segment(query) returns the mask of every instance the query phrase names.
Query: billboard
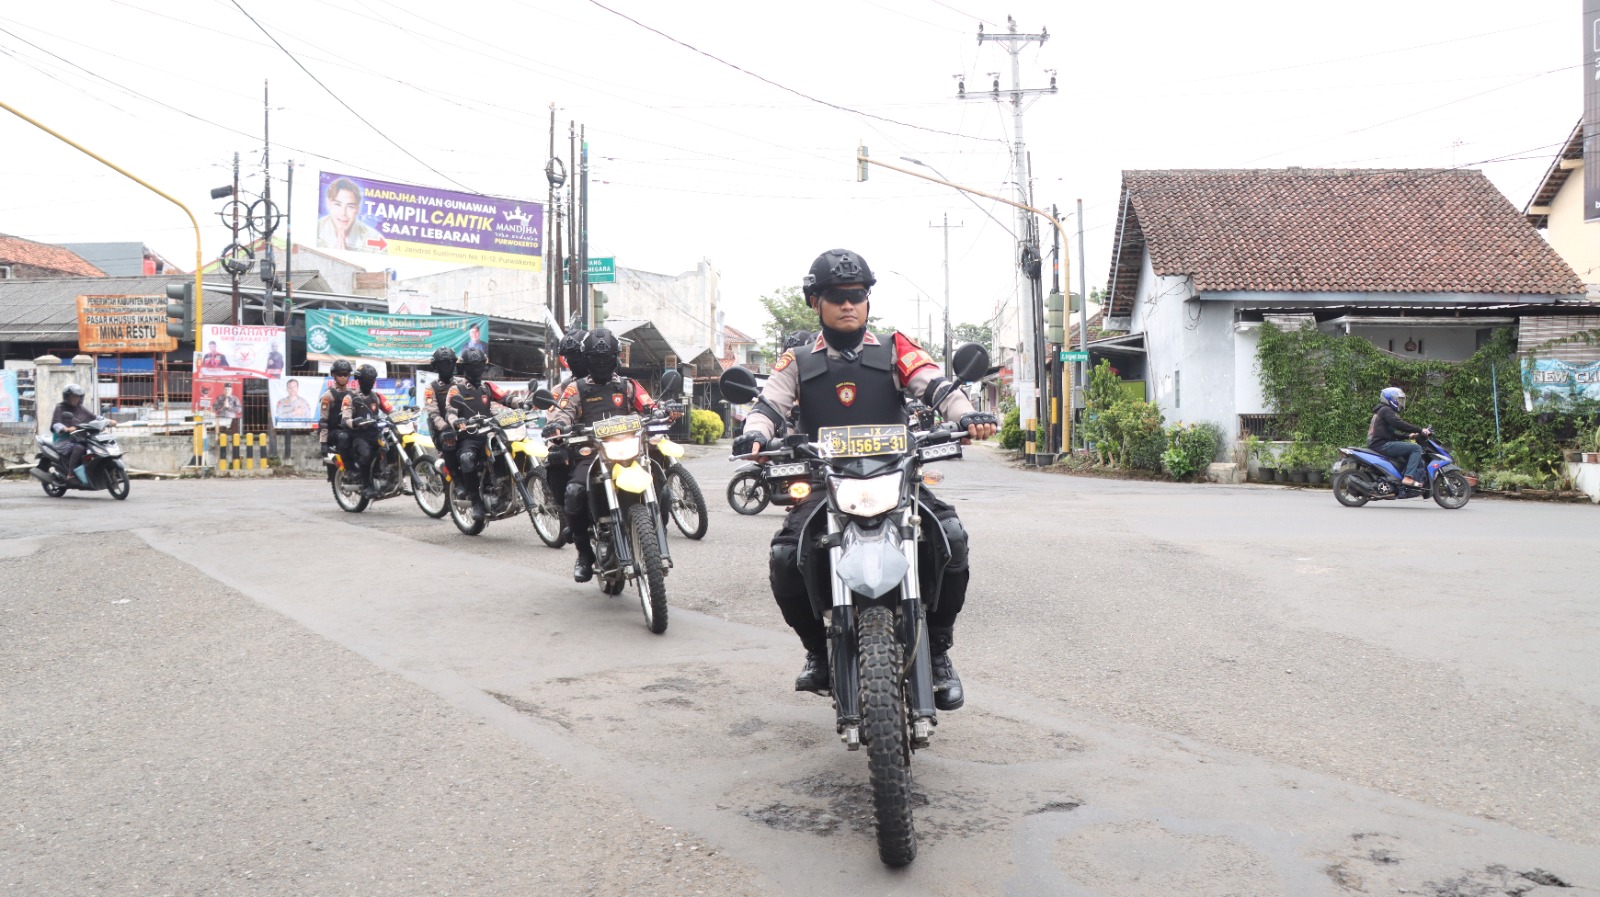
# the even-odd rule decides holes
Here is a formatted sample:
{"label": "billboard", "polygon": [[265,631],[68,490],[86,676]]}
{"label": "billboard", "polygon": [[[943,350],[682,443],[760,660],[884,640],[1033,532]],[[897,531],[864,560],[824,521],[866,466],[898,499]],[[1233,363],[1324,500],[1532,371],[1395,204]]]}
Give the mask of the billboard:
{"label": "billboard", "polygon": [[0,422],[15,423],[20,421],[20,400],[17,375],[17,370],[0,370]]}
{"label": "billboard", "polygon": [[102,295],[81,295],[77,296],[79,351],[87,354],[158,353],[177,351],[178,340],[166,334],[166,296]]}
{"label": "billboard", "polygon": [[1580,403],[1589,402],[1600,403],[1600,362],[1581,364],[1549,358],[1526,358],[1522,359],[1525,407],[1529,412],[1570,410]]}
{"label": "billboard", "polygon": [[196,376],[192,381],[192,401],[194,409],[203,414],[208,412],[216,419],[218,426],[226,429],[243,414],[242,399],[244,392],[244,377],[204,379]]}
{"label": "billboard", "polygon": [[[268,382],[272,426],[276,429],[310,429],[319,424],[322,397],[332,385],[332,378],[314,375],[310,376],[289,376]],[[375,383],[374,392],[385,395],[396,409],[408,407],[414,403],[412,395],[413,380],[380,378]],[[426,433],[425,421],[418,429]]]}
{"label": "billboard", "polygon": [[537,202],[502,199],[468,193],[394,183],[370,178],[321,172],[316,247],[320,248],[377,253],[391,256],[541,272],[543,249],[543,205]]}
{"label": "billboard", "polygon": [[196,372],[200,378],[230,378],[275,379],[283,376],[286,354],[285,328],[261,326],[204,325],[202,329],[202,349],[197,355]]}
{"label": "billboard", "polygon": [[1583,24],[1583,67],[1585,88],[1583,109],[1584,217],[1585,222],[1600,221],[1600,0],[1583,0],[1582,14]]}
{"label": "billboard", "polygon": [[485,316],[443,316],[393,315],[314,309],[305,310],[307,357],[314,360],[331,360],[359,358],[413,364],[428,363],[436,349],[443,347],[452,348],[459,357],[466,349],[476,347],[488,353],[489,319]]}

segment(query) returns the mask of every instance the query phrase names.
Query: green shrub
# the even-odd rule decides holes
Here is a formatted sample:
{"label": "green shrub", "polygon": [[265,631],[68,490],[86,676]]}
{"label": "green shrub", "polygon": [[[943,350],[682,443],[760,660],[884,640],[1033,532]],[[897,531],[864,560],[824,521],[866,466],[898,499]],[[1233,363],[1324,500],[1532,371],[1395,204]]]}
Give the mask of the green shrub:
{"label": "green shrub", "polygon": [[1221,447],[1223,436],[1221,429],[1213,424],[1203,423],[1186,426],[1181,423],[1166,430],[1167,446],[1161,457],[1162,463],[1170,474],[1177,479],[1185,479],[1204,471],[1215,458]]}
{"label": "green shrub", "polygon": [[690,432],[692,441],[697,444],[710,444],[722,437],[724,430],[724,423],[722,417],[714,411],[703,409],[691,409]]}
{"label": "green shrub", "polygon": [[1000,443],[1003,448],[1013,450],[1021,450],[1024,446],[1021,424],[1020,409],[1013,404],[1004,409],[1000,434]]}
{"label": "green shrub", "polygon": [[1166,448],[1166,435],[1163,425],[1163,418],[1157,405],[1146,401],[1125,398],[1115,402],[1101,418],[1106,434],[1105,442],[1109,443],[1114,454],[1114,462],[1120,466],[1157,471],[1161,469],[1163,454]]}

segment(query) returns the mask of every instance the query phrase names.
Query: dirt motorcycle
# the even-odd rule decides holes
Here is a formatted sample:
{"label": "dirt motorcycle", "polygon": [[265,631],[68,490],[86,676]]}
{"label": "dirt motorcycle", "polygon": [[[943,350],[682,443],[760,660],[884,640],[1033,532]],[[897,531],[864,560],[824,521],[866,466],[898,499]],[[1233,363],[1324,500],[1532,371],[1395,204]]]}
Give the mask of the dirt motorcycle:
{"label": "dirt motorcycle", "polygon": [[1444,509],[1459,509],[1468,503],[1478,479],[1457,466],[1449,449],[1428,430],[1414,437],[1422,447],[1424,478],[1417,487],[1403,485],[1403,473],[1392,458],[1365,447],[1339,448],[1340,458],[1333,467],[1332,490],[1337,501],[1345,507],[1359,508],[1373,500],[1391,500],[1418,497],[1431,498]]}
{"label": "dirt motorcycle", "polygon": [[68,490],[87,491],[107,491],[116,500],[126,500],[131,487],[121,449],[111,431],[116,423],[105,418],[97,418],[79,426],[75,433],[65,434],[67,438],[83,445],[86,450],[80,466],[88,477],[80,482],[68,479],[73,472],[65,468],[63,447],[45,436],[35,436],[39,449],[36,457],[36,466],[29,469],[29,474],[40,481],[46,495],[55,498],[62,497]]}
{"label": "dirt motorcycle", "polygon": [[[539,469],[549,452],[543,440],[528,433],[525,413],[520,409],[508,408],[494,414],[476,416],[465,420],[460,431],[463,436],[482,435],[486,437],[481,465],[486,474],[473,474],[465,485],[469,497],[459,498],[452,487],[447,489],[447,503],[452,520],[462,533],[471,536],[481,534],[489,521],[505,519],[526,513],[540,538],[550,543],[559,535],[559,517],[547,537],[551,522],[540,514],[542,505],[534,498],[532,483],[543,483]],[[453,484],[448,468],[441,459],[436,466],[447,482]]]}
{"label": "dirt motorcycle", "polygon": [[352,482],[352,473],[336,449],[324,447],[324,462],[329,468],[332,493],[337,505],[346,512],[361,513],[373,503],[409,493],[426,516],[437,519],[446,514],[445,483],[439,471],[435,456],[423,450],[418,440],[417,426],[420,412],[415,409],[404,409],[390,414],[379,412],[369,425],[377,430],[377,457],[371,468],[371,494],[362,486]]}
{"label": "dirt motorcycle", "polygon": [[[650,457],[660,475],[661,499],[664,510],[685,537],[696,540],[703,538],[707,532],[709,520],[702,491],[696,479],[682,463],[684,452],[682,447],[670,439],[671,419],[653,420],[646,424],[646,434],[650,448]],[[668,410],[679,411],[681,406],[670,405]]]}
{"label": "dirt motorcycle", "polygon": [[[762,452],[772,459],[765,472],[771,493],[799,501],[824,488],[828,500],[815,504],[799,542],[799,564],[815,613],[827,622],[836,729],[847,750],[867,749],[880,859],[889,866],[904,866],[915,858],[917,847],[912,808],[910,763],[913,751],[929,747],[937,721],[926,614],[937,609],[943,574],[950,561],[950,548],[942,527],[921,499],[921,487],[943,480],[937,472],[922,469],[930,462],[961,458],[963,433],[949,423],[916,433],[903,424],[823,427],[814,442],[805,434],[789,435]],[[966,344],[953,355],[955,377],[970,383],[988,371],[989,358],[980,345]],[[732,367],[721,376],[722,395],[732,402],[752,401],[757,394],[754,374]],[[931,403],[936,407],[958,384],[945,382]]]}

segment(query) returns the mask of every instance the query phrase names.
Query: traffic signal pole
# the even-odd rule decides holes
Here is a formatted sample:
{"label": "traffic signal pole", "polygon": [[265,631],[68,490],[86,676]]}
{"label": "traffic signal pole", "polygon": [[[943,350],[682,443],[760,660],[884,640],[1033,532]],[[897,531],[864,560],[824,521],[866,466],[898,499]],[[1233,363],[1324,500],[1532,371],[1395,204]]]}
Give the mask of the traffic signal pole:
{"label": "traffic signal pole", "polygon": [[[0,100],[0,107],[139,184],[177,206],[188,216],[195,233],[194,297],[196,310],[194,316],[194,343],[197,352],[201,342],[201,329],[203,321],[203,301],[202,270],[204,263],[200,228],[191,210],[180,201],[128,171]],[[193,440],[193,450],[195,461],[199,465],[203,455],[203,430],[198,411],[194,405],[191,391],[191,412],[194,419]]]}

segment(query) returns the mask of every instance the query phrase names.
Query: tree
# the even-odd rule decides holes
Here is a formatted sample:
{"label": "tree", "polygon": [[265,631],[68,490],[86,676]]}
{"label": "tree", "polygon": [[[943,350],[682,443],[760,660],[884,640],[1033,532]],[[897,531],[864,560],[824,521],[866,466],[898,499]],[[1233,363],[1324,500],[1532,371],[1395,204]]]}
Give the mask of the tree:
{"label": "tree", "polygon": [[[818,313],[809,306],[800,287],[780,287],[769,295],[761,296],[759,300],[771,319],[763,329],[769,341],[763,350],[770,360],[776,360],[781,353],[780,348],[784,336],[795,331],[816,332],[819,328]],[[894,329],[884,324],[877,316],[869,314],[867,322],[869,328],[880,332]]]}
{"label": "tree", "polygon": [[992,354],[995,350],[993,343],[993,334],[991,326],[987,324],[980,325],[976,324],[963,323],[954,325],[952,333],[952,349],[962,344],[970,342],[979,344]]}

